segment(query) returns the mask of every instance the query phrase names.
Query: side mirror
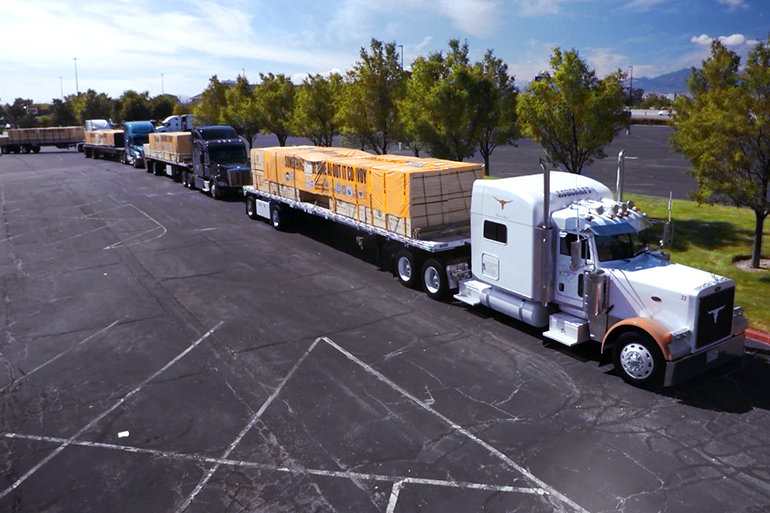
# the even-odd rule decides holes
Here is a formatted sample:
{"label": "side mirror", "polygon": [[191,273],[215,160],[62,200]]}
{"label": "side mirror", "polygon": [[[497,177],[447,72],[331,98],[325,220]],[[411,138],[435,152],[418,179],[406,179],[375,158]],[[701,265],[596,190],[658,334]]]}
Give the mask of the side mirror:
{"label": "side mirror", "polygon": [[581,266],[582,262],[582,254],[581,256],[582,243],[579,239],[570,243],[570,268],[573,270],[577,270]]}
{"label": "side mirror", "polygon": [[664,223],[662,239],[660,241],[660,247],[666,247],[670,246],[673,240],[673,225],[671,221],[667,221]]}

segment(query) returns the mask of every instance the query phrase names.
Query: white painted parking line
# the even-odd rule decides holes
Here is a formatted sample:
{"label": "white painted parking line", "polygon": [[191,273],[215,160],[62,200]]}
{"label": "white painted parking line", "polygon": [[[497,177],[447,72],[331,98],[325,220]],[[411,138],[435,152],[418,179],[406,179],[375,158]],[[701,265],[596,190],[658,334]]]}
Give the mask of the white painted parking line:
{"label": "white painted parking line", "polygon": [[[132,204],[127,204],[123,206],[128,206],[133,208],[142,214],[148,219],[153,222],[156,226],[148,230],[141,232],[121,241],[114,243],[103,248],[105,250],[129,246],[137,244],[149,242],[164,236],[167,232],[166,227],[161,223],[141,209]],[[155,231],[160,229],[161,232],[149,239],[136,241],[137,238]]]}
{"label": "white painted parking line", "polygon": [[514,461],[504,453],[431,407],[430,405],[416,397],[381,373],[340,346],[327,337],[321,337],[324,341],[373,376],[432,415],[448,425],[455,431],[485,449],[492,455],[513,469],[519,472],[529,481],[548,495],[552,496],[576,511],[582,513],[588,513],[584,508],[554,488],[538,478],[527,469]]}
{"label": "white painted parking line", "polygon": [[[174,459],[206,464],[216,464],[224,466],[256,469],[294,475],[309,475],[323,477],[343,479],[355,479],[363,481],[372,481],[394,483],[400,483],[400,488],[405,484],[413,484],[451,488],[478,490],[535,495],[545,495],[544,491],[538,488],[518,487],[502,485],[412,477],[397,475],[374,474],[351,471],[332,471],[328,470],[298,467],[281,467],[257,462],[227,459],[222,459],[192,454],[107,443],[73,440],[68,443],[72,446],[110,450],[135,454],[143,454],[159,458]],[[68,439],[35,435],[30,435],[15,433],[2,433],[2,437],[9,439],[29,440],[59,444],[67,443]]]}
{"label": "white painted parking line", "polygon": [[0,388],[0,392],[1,392],[27,378],[41,369],[54,362],[66,354],[79,347],[94,338],[104,333],[124,319],[120,319],[116,320],[107,326],[90,335],[76,344],[63,351],[50,359],[27,372],[7,385]]}
{"label": "white painted parking line", "polygon": [[[316,339],[302,355],[297,361],[277,387],[260,408],[225,451],[219,460],[226,460],[245,435],[255,424],[277,396],[278,396],[282,389],[313,350],[321,339]],[[188,497],[176,511],[179,512],[186,510],[197,495],[208,482],[221,464],[216,462],[198,484]]]}
{"label": "white painted parking line", "polygon": [[41,468],[89,429],[141,390],[147,384],[152,381],[160,375],[195,348],[218,329],[225,321],[220,321],[216,325],[167,363],[160,369],[144,380],[136,387],[126,394],[109,408],[101,413],[68,439],[64,440],[60,445],[8,487],[0,493],[0,500],[31,476],[37,472]]}

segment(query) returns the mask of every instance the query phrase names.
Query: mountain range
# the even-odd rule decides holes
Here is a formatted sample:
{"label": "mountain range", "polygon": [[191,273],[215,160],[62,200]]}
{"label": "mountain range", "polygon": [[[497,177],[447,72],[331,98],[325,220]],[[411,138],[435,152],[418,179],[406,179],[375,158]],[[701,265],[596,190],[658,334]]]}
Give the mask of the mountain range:
{"label": "mountain range", "polygon": [[639,88],[643,89],[647,93],[670,94],[683,94],[687,93],[687,81],[692,71],[688,68],[651,78],[646,77],[634,78],[632,85],[634,89]]}

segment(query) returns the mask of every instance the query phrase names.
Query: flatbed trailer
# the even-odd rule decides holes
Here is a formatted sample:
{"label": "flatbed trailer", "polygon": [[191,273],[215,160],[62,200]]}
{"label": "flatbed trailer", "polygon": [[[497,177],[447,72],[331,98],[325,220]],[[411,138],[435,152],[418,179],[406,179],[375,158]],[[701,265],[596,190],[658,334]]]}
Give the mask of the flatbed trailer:
{"label": "flatbed trailer", "polygon": [[84,132],[82,127],[76,126],[69,127],[54,127],[9,129],[7,134],[0,136],[0,150],[3,154],[14,153],[38,153],[43,146],[52,146],[63,149],[79,147],[84,141]]}
{"label": "flatbed trailer", "polygon": [[193,166],[192,152],[183,153],[167,151],[154,150],[150,148],[150,144],[144,144],[144,155],[147,172],[157,175],[165,174],[176,181],[181,181],[185,173],[192,174]]}
{"label": "flatbed trailer", "polygon": [[447,298],[451,291],[458,289],[460,280],[470,278],[470,227],[446,227],[417,238],[395,232],[336,213],[329,209],[310,202],[294,200],[258,189],[253,185],[244,185],[243,190],[247,217],[256,220],[263,217],[277,230],[287,230],[291,225],[294,214],[301,212],[353,229],[357,232],[356,240],[360,248],[374,247],[385,267],[392,270],[401,283],[412,288],[422,287],[429,296],[436,299]]}

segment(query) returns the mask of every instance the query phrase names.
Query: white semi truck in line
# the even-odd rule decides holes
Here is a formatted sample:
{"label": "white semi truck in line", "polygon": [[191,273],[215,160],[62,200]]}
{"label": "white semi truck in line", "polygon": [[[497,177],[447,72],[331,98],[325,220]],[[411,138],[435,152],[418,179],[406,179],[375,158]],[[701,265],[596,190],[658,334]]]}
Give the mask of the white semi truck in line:
{"label": "white semi truck in line", "polygon": [[744,334],[747,324],[742,308],[734,306],[735,284],[731,279],[671,262],[667,254],[652,250],[641,241],[640,234],[649,224],[646,214],[622,198],[620,167],[617,199],[602,183],[583,176],[555,171],[520,177],[474,181],[472,189],[469,238],[425,239],[405,236],[342,216],[315,202],[298,201],[248,185],[243,188],[247,213],[251,218],[266,217],[276,229],[284,229],[293,211],[302,211],[353,227],[364,235],[358,242],[374,240],[378,249],[387,253],[396,277],[407,286],[421,285],[429,296],[440,300],[455,292],[454,298],[470,306],[482,305],[536,327],[547,328],[544,337],[569,346],[593,340],[600,342],[602,355],[610,355],[617,373],[627,382],[637,386],[673,385],[744,354]]}

